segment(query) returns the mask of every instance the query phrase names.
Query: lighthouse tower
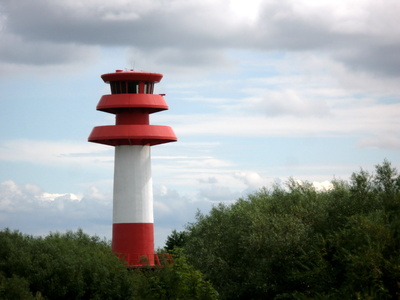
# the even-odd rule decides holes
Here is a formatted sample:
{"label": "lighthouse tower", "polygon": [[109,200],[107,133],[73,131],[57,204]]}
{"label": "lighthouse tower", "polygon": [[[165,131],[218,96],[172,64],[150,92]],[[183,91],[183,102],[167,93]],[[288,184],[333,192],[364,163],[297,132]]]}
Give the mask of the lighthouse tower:
{"label": "lighthouse tower", "polygon": [[115,152],[113,207],[112,251],[125,259],[130,267],[140,267],[144,264],[155,265],[154,242],[153,196],[152,187],[151,165],[150,146],[178,141],[172,129],[167,126],[149,125],[149,114],[169,109],[162,95],[153,94],[154,84],[162,80],[163,74],[145,72],[116,70],[116,72],[102,75],[104,82],[109,83],[111,88],[111,94],[102,96],[97,106],[97,110],[117,115],[115,125],[94,127],[88,139],[91,142],[114,146]]}

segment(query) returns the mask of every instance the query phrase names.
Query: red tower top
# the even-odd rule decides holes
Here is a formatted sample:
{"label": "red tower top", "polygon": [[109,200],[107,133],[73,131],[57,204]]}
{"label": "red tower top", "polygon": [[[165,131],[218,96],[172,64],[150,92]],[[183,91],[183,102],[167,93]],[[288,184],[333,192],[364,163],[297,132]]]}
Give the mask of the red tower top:
{"label": "red tower top", "polygon": [[123,145],[147,145],[151,146],[171,142],[178,141],[172,129],[168,126],[149,125],[149,114],[169,109],[162,95],[153,94],[154,84],[159,82],[163,76],[162,74],[130,70],[129,71],[117,70],[115,72],[101,75],[104,82],[109,83],[111,88],[111,94],[102,96],[97,106],[97,110],[111,113],[116,115],[116,125],[94,127],[88,139],[91,143],[92,142],[114,146]]}

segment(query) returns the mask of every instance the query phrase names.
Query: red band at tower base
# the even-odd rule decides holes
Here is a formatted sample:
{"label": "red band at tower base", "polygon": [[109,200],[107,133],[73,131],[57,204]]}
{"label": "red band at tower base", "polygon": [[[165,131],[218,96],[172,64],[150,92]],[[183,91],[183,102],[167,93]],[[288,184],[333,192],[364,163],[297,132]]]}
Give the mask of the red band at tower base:
{"label": "red band at tower base", "polygon": [[154,265],[154,223],[114,223],[112,231],[112,251],[120,257],[125,259],[129,266],[137,266]]}

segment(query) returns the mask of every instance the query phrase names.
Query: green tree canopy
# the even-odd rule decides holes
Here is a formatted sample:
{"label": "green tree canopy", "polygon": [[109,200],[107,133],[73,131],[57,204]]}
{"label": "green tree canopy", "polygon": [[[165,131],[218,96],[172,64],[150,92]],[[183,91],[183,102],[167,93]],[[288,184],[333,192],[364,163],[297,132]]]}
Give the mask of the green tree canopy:
{"label": "green tree canopy", "polygon": [[274,186],[271,190],[263,189],[230,205],[218,204],[206,215],[198,213],[195,222],[187,226],[187,239],[185,248],[189,261],[209,279],[220,294],[223,299],[397,299],[400,294],[400,183],[400,178],[396,170],[385,160],[383,164],[377,166],[374,176],[363,170],[353,174],[349,182],[333,180],[333,189],[317,192],[310,183],[299,183],[291,179],[285,186]]}
{"label": "green tree canopy", "polygon": [[44,238],[25,235],[19,232],[7,230],[0,231],[0,300],[6,300],[53,299],[57,300],[64,299],[150,299],[189,299],[210,300],[217,299],[217,294],[209,282],[203,279],[202,274],[189,265],[183,255],[175,255],[174,264],[166,264],[160,268],[130,269],[112,253],[109,242],[85,234],[80,230],[63,234],[53,233]]}
{"label": "green tree canopy", "polygon": [[201,273],[188,264],[183,254],[176,252],[173,264],[166,264],[160,268],[130,269],[112,253],[109,243],[95,236],[91,237],[85,234],[80,230],[63,234],[53,233],[44,238],[25,235],[19,232],[7,230],[0,231],[0,299],[14,300],[45,299],[149,299],[193,299],[210,300],[217,299],[218,294],[209,282],[204,280]]}
{"label": "green tree canopy", "polygon": [[109,243],[96,237],[90,237],[80,230],[63,234],[53,233],[44,238],[38,237],[36,238],[8,230],[0,231],[0,299],[29,299],[28,294],[31,298],[60,299],[127,299],[132,293],[133,288],[131,279],[125,265],[116,256],[112,255]]}
{"label": "green tree canopy", "polygon": [[165,250],[168,252],[170,252],[177,248],[181,248],[185,245],[187,237],[187,232],[185,231],[179,231],[173,230],[172,232],[167,238],[165,245]]}
{"label": "green tree canopy", "polygon": [[163,266],[155,268],[151,271],[139,269],[132,270],[133,274],[135,289],[133,299],[138,299],[155,300],[153,299],[168,300],[172,299],[179,300],[184,300],[188,299],[195,300],[214,300],[218,299],[218,294],[209,281],[205,281],[200,271],[196,270],[190,265],[181,249],[177,248],[173,251],[174,261],[171,265],[165,261]]}

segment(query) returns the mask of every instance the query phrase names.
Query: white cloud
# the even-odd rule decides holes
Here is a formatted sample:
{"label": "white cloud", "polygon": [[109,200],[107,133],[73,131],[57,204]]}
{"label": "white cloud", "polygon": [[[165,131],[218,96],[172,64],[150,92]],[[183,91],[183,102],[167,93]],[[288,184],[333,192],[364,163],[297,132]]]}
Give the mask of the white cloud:
{"label": "white cloud", "polygon": [[78,201],[82,200],[82,195],[78,195],[71,193],[66,193],[62,194],[56,193],[50,193],[44,192],[35,197],[39,200],[44,201],[56,201],[60,199],[62,199],[72,201]]}
{"label": "white cloud", "polygon": [[156,247],[160,247],[164,246],[165,240],[172,230],[184,230],[185,225],[189,222],[193,222],[197,210],[201,210],[203,212],[208,212],[212,206],[212,202],[197,195],[194,197],[182,194],[173,189],[171,189],[164,185],[154,185],[154,212],[155,234],[155,241]]}
{"label": "white cloud", "polygon": [[295,137],[316,136],[323,137],[336,136],[340,134],[358,136],[367,135],[371,132],[389,132],[392,127],[399,123],[397,116],[400,109],[400,104],[387,105],[383,104],[377,104],[361,107],[356,105],[352,106],[350,101],[349,104],[341,108],[331,108],[331,114],[328,116],[313,116],[306,119],[300,114],[300,116],[288,115],[278,117],[270,118],[261,115],[246,113],[241,116],[223,115],[188,115],[170,116],[177,123],[172,125],[179,136],[185,135],[192,136],[196,135],[251,137],[265,137],[278,136]]}
{"label": "white cloud", "polygon": [[[11,64],[14,63],[27,67],[22,68],[25,70],[30,66],[45,65],[67,65],[71,64],[75,65],[76,61],[85,61],[88,63],[93,61],[99,55],[97,47],[88,46],[71,43],[61,43],[44,41],[40,43],[23,39],[19,36],[3,34],[0,30],[0,37],[3,41],[0,45],[0,62]],[[14,50],[6,45],[13,45]],[[14,51],[16,47],[19,51]]]}
{"label": "white cloud", "polygon": [[[396,55],[400,40],[400,32],[397,22],[400,5],[396,0],[376,1],[369,0],[357,1],[325,1],[317,3],[313,1],[270,0],[266,1],[253,0],[244,2],[233,0],[205,1],[152,1],[144,3],[140,1],[115,1],[111,4],[106,1],[50,1],[40,0],[33,3],[26,0],[22,0],[17,3],[10,1],[2,3],[0,22],[4,35],[15,40],[1,45],[0,59],[18,64],[31,63],[48,64],[66,63],[75,59],[86,62],[93,56],[88,54],[99,46],[108,47],[136,47],[141,62],[147,58],[146,66],[152,66],[152,61],[156,61],[159,67],[161,62],[171,71],[189,70],[188,66],[204,66],[196,71],[204,70],[207,65],[209,70],[218,66],[225,68],[233,67],[234,61],[228,58],[226,50],[250,49],[254,51],[320,51],[353,69],[361,69],[372,73],[379,72],[388,76],[399,76],[399,60]],[[30,60],[26,53],[38,54]],[[16,47],[20,43],[28,46],[28,53],[25,47]],[[66,47],[68,51],[56,51],[61,47]],[[40,48],[44,51],[33,51]]]}
{"label": "white cloud", "polygon": [[[106,201],[99,201],[95,198],[90,198],[86,195],[78,195],[71,193],[54,193],[44,192],[38,187],[32,184],[21,186],[10,180],[0,183],[0,228],[8,227],[12,229],[18,229],[25,233],[29,234],[40,235],[47,234],[51,231],[57,231],[74,230],[80,227],[89,233],[109,237],[109,232],[104,231],[104,226],[111,224],[112,207],[110,198]],[[101,230],[96,229],[98,225]]]}
{"label": "white cloud", "polygon": [[400,137],[399,137],[397,132],[392,132],[390,133],[384,133],[379,135],[366,137],[361,139],[357,142],[357,146],[359,147],[366,148],[380,148],[396,150],[400,150]]}
{"label": "white cloud", "polygon": [[[90,234],[94,234],[111,239],[112,215],[112,197],[110,193],[105,193],[95,186],[91,186],[81,195],[70,193],[54,193],[44,192],[38,187],[32,184],[21,186],[10,180],[0,183],[0,229],[6,228],[17,229],[27,234],[40,235],[45,235],[52,231],[58,231],[75,230],[79,228]],[[172,229],[182,229],[185,224],[193,220],[197,209],[207,212],[213,204],[208,199],[204,199],[204,193],[201,198],[193,199],[179,194],[176,190],[172,190],[165,186],[155,185],[154,190],[154,210],[155,218],[156,246],[161,247]],[[212,195],[213,199],[217,199],[220,195]]]}
{"label": "white cloud", "polygon": [[229,9],[233,15],[232,16],[235,20],[239,19],[251,24],[253,24],[258,19],[259,15],[258,16],[259,11],[262,1],[260,0],[250,0],[245,2],[240,0],[233,0],[229,1]]}
{"label": "white cloud", "polygon": [[268,116],[272,116],[272,117],[284,115],[293,115],[300,118],[313,116],[324,117],[330,114],[330,110],[325,99],[314,99],[306,97],[294,90],[284,89],[278,91],[264,90],[259,97],[250,98],[245,100],[244,104],[249,109],[253,111],[257,114],[261,112]]}
{"label": "white cloud", "polygon": [[241,172],[237,172],[233,174],[234,178],[236,178],[243,182],[248,188],[253,189],[258,189],[264,186],[267,186],[270,182],[271,181],[267,179],[262,177],[259,173],[251,171],[243,171]]}
{"label": "white cloud", "polygon": [[312,185],[314,186],[315,190],[320,191],[327,191],[333,189],[333,184],[329,181],[325,181],[321,182],[313,182]]}
{"label": "white cloud", "polygon": [[203,200],[203,201],[207,201],[216,203],[221,202],[232,202],[237,200],[242,194],[238,192],[233,191],[229,186],[214,185],[206,188],[201,188],[197,197]]}
{"label": "white cloud", "polygon": [[98,166],[105,164],[111,168],[113,160],[113,149],[96,144],[72,141],[51,141],[24,139],[19,139],[15,140],[11,140],[0,142],[0,160],[9,161],[16,161],[29,162],[37,164],[52,165],[56,164],[60,165],[71,164],[84,164],[88,166],[96,164]]}
{"label": "white cloud", "polygon": [[[377,136],[396,136],[391,128],[400,128],[398,117],[400,106],[396,100],[400,94],[400,89],[394,80],[375,77],[362,73],[352,73],[328,59],[319,59],[315,56],[305,55],[297,55],[288,57],[281,61],[282,65],[289,64],[293,65],[288,70],[284,69],[273,76],[257,76],[231,82],[219,81],[214,84],[210,83],[198,90],[194,87],[193,95],[187,95],[187,101],[196,101],[209,109],[209,112],[188,110],[183,114],[177,115],[172,111],[160,117],[160,121],[171,125],[179,136],[210,136],[265,137],[281,136],[292,137],[314,137],[351,136],[362,139],[373,134]],[[201,92],[218,90],[225,85],[226,98],[219,97],[217,102],[207,102],[197,97]],[[383,142],[381,148],[387,148]],[[294,76],[295,72],[303,75]],[[386,102],[387,98],[395,100]],[[300,58],[306,58],[303,63]]]}
{"label": "white cloud", "polygon": [[[313,181],[311,184],[314,189],[319,192],[331,190],[334,187],[331,181],[326,180],[324,181],[319,182],[317,181]],[[298,179],[294,179],[295,183],[299,185],[300,186],[301,186],[305,183],[302,180]]]}

